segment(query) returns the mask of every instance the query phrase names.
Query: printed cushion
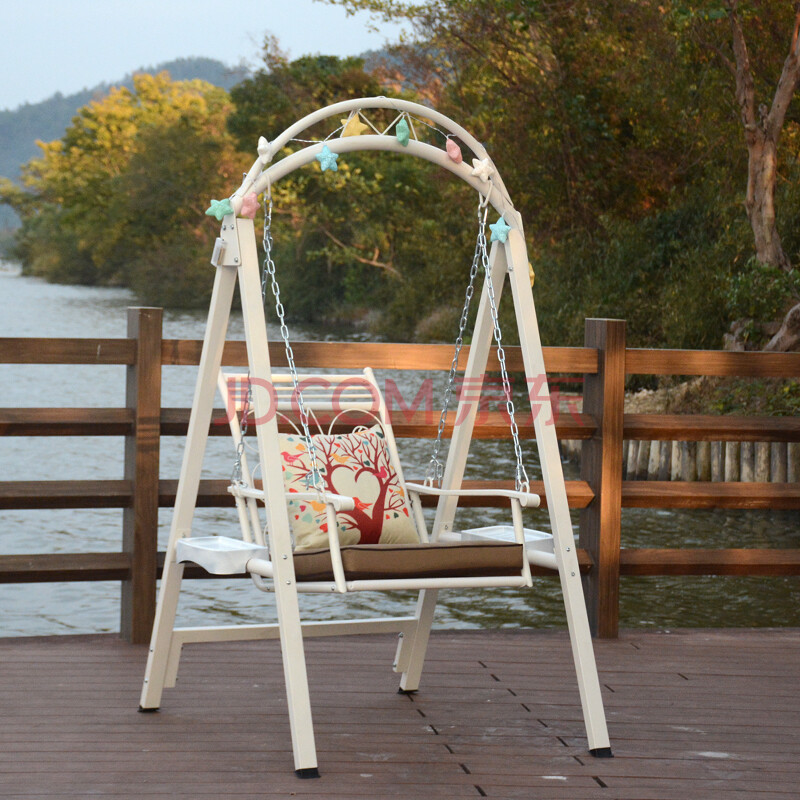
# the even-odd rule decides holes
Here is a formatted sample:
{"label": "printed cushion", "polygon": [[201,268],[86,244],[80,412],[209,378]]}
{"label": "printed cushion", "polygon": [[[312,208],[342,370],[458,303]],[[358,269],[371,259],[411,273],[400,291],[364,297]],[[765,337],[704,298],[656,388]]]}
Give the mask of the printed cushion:
{"label": "printed cushion", "polygon": [[[342,545],[418,543],[419,539],[411,517],[407,499],[392,464],[383,431],[378,426],[346,434],[313,436],[316,458],[324,489],[330,492],[355,498],[355,510],[338,512],[339,541]],[[288,499],[289,518],[297,550],[328,547],[328,529],[325,503],[294,499]],[[284,484],[289,494],[310,491],[314,485],[308,448],[300,434],[282,434],[281,439]]]}

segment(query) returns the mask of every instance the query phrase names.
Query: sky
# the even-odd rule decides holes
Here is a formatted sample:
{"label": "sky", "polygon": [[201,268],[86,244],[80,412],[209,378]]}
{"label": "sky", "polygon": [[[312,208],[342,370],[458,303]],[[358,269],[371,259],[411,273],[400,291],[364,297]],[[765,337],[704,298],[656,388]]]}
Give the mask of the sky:
{"label": "sky", "polygon": [[382,24],[378,33],[368,30],[369,14],[348,16],[343,8],[309,0],[235,0],[228,2],[201,0],[0,0],[0,11],[3,27],[2,60],[6,77],[0,84],[0,109],[13,109],[24,103],[40,102],[58,92],[66,95],[106,82],[118,80],[139,68],[153,66],[172,59],[195,56],[215,58],[232,67],[244,62],[256,66],[264,37],[267,32],[276,36],[282,49],[294,58],[307,54],[354,55],[397,39],[399,26]]}

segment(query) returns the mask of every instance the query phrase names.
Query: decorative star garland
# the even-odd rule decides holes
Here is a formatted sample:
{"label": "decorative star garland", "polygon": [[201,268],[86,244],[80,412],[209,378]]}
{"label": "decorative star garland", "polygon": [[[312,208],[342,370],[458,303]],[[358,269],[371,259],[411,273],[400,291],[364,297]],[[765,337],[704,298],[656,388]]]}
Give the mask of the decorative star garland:
{"label": "decorative star garland", "polygon": [[[412,121],[428,127],[445,139],[445,150],[449,158],[456,164],[463,164],[463,155],[460,146],[453,138],[454,134],[444,131],[423,118],[415,117],[406,112],[402,112],[382,131],[377,129],[367,118],[359,108],[346,118],[340,119],[341,127],[327,137],[325,141],[339,133],[340,137],[349,137],[362,135],[371,129],[378,135],[387,135],[392,129],[399,144],[404,147],[408,147],[412,134]],[[488,156],[482,159],[472,158],[471,176],[478,177],[483,183],[488,183],[496,170]],[[338,154],[331,152],[326,143],[323,148],[315,157],[319,162],[322,171],[330,170],[338,171],[337,160]],[[258,151],[262,164],[266,165],[270,157],[270,146],[265,137],[260,137]],[[295,138],[291,141],[309,144],[313,144],[319,141]]]}
{"label": "decorative star garland", "polygon": [[[403,110],[383,131],[376,128],[359,109],[340,121],[341,127],[328,136],[323,142],[321,151],[314,158],[319,162],[321,171],[337,171],[339,154],[332,152],[326,142],[338,133],[342,137],[360,136],[371,129],[378,135],[388,135],[392,129],[397,142],[405,148],[409,145],[412,133],[412,119],[416,123],[426,126],[445,139],[444,149],[449,159],[456,164],[461,164],[464,160],[461,148],[454,138],[454,134],[444,131],[424,118],[414,117]],[[497,171],[488,156],[482,159],[473,158],[470,175],[477,178],[483,183],[491,183],[492,176]],[[221,221],[226,215],[234,213],[230,200],[226,199],[220,201],[212,200],[211,205],[205,213]],[[497,222],[489,226],[492,232],[491,241],[506,242],[510,228],[501,216]],[[239,215],[253,219],[257,209],[257,198],[251,193],[242,198]],[[272,147],[266,137],[259,137],[257,151],[262,167],[266,167],[272,157]],[[305,140],[296,138],[291,140],[315,145],[320,140]]]}

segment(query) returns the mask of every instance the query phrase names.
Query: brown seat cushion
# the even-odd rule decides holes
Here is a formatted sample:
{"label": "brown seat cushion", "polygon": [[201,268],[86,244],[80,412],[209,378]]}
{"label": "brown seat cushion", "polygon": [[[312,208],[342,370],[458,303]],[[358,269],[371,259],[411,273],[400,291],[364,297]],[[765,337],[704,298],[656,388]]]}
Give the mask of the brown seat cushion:
{"label": "brown seat cushion", "polygon": [[[401,544],[348,545],[340,547],[346,580],[371,580],[390,579],[501,576],[519,574],[522,569],[522,545],[514,543],[472,542],[464,543]],[[330,552],[327,548],[294,552],[295,579],[302,582],[334,580]]]}

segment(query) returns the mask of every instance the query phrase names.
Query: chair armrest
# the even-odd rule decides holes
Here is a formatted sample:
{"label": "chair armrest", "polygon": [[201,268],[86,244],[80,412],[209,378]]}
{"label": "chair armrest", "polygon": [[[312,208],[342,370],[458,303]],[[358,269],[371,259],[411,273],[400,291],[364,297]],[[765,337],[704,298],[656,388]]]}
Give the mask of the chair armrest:
{"label": "chair armrest", "polygon": [[453,489],[449,490],[413,483],[406,483],[406,488],[409,492],[421,495],[447,496],[500,497],[519,500],[521,506],[527,508],[536,508],[540,506],[540,496],[533,493],[502,489]]}
{"label": "chair armrest", "polygon": [[[293,492],[286,495],[289,499],[307,500],[318,500],[321,496],[322,501],[333,506],[335,511],[349,511],[355,508],[354,498],[333,493],[327,492],[315,493],[317,492]],[[250,497],[257,499],[264,500],[265,496],[263,489],[259,489],[233,484],[228,487],[228,492],[235,496]]]}

